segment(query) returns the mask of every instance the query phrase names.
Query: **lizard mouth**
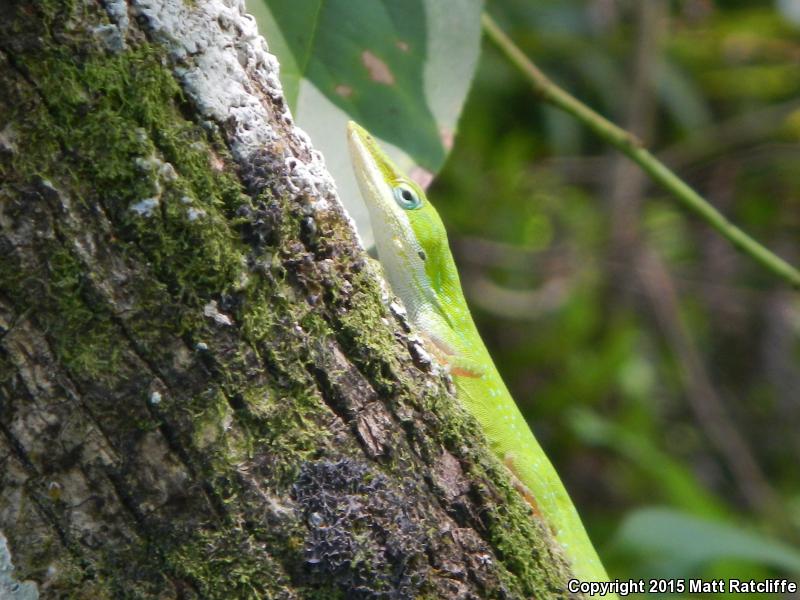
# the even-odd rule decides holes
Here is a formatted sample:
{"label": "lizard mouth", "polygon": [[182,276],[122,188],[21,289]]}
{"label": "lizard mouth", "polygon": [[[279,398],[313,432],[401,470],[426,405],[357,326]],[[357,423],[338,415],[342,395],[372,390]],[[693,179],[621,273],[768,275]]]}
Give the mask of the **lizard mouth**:
{"label": "lizard mouth", "polygon": [[[373,211],[378,211],[383,222],[399,224],[399,217],[392,195],[389,183],[395,176],[395,170],[372,136],[357,124],[351,121],[347,126],[348,144],[353,166],[362,197],[372,217]],[[373,226],[380,225],[373,219]]]}

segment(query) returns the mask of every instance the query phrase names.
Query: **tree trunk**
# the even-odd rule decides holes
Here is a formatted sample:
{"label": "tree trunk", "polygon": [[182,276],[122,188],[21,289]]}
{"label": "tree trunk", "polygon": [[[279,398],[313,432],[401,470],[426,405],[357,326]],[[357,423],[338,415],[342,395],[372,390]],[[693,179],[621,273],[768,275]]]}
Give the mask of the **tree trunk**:
{"label": "tree trunk", "polygon": [[564,597],[569,573],[546,528],[534,518],[488,450],[477,425],[456,405],[445,374],[430,360],[396,305],[387,302],[335,194],[321,157],[293,124],[277,80],[277,65],[239,1],[133,0],[10,2],[0,4],[0,533],[0,597],[141,598],[485,598]]}

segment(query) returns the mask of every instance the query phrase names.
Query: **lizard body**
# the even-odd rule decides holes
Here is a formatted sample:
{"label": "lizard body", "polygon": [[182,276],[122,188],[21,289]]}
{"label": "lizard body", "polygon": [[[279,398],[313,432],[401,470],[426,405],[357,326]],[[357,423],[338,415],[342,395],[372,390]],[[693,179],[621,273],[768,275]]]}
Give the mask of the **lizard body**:
{"label": "lizard body", "polygon": [[361,193],[368,208],[380,261],[393,291],[403,302],[411,321],[434,346],[438,357],[448,367],[455,384],[458,398],[483,427],[493,451],[523,485],[523,495],[550,527],[577,579],[588,581],[608,581],[608,577],[572,503],[557,473],[533,435],[500,376],[477,330],[463,294],[443,223],[419,186],[399,171],[374,140],[363,128],[352,122],[348,126],[348,141],[354,169]]}

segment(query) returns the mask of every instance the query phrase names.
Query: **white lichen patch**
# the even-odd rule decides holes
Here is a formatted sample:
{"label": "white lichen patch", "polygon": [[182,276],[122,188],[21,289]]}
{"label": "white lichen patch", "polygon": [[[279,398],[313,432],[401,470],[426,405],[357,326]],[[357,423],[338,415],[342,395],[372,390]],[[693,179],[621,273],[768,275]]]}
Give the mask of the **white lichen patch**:
{"label": "white lichen patch", "polygon": [[192,207],[187,210],[187,216],[188,220],[193,222],[206,216],[206,211],[202,209]]}
{"label": "white lichen patch", "polygon": [[129,20],[127,2],[124,0],[104,0],[103,4],[108,15],[111,21],[118,27],[120,34],[124,37],[127,33],[129,26]]}
{"label": "white lichen patch", "polygon": [[109,52],[116,53],[122,52],[125,48],[125,40],[119,29],[116,25],[108,24],[105,24],[94,27],[91,32],[96,36]]}
{"label": "white lichen patch", "polygon": [[143,217],[151,217],[159,204],[159,199],[154,197],[146,198],[135,203],[129,206],[129,210]]}
{"label": "white lichen patch", "polygon": [[0,531],[0,599],[7,600],[35,600],[39,598],[38,589],[34,582],[22,582],[15,579],[13,575],[14,568],[10,551],[5,536]]}
{"label": "white lichen patch", "polygon": [[147,157],[138,157],[134,159],[134,164],[139,170],[147,172],[155,170],[162,164],[162,161],[156,157],[151,155]]}
{"label": "white lichen patch", "polygon": [[16,132],[10,123],[0,132],[0,149],[4,149],[11,153],[15,153],[17,150],[16,140],[17,136]]}
{"label": "white lichen patch", "polygon": [[287,183],[290,191],[296,195],[302,196],[309,199],[314,208],[320,210],[324,210],[328,208],[328,201],[326,197],[336,193],[332,190],[325,187],[328,183],[316,173],[312,171],[313,166],[299,161],[296,158],[292,157],[285,161],[289,175]]}
{"label": "white lichen patch", "polygon": [[219,311],[216,301],[212,301],[204,306],[203,312],[205,316],[211,318],[219,325],[228,326],[232,326],[233,324],[231,317]]}
{"label": "white lichen patch", "polygon": [[175,71],[184,87],[203,115],[218,123],[225,123],[230,118],[235,129],[232,149],[243,159],[279,138],[268,125],[270,115],[255,90],[255,83],[242,65],[243,60],[253,71],[263,71],[262,81],[278,96],[282,96],[279,83],[267,76],[277,70],[263,40],[258,35],[254,20],[244,13],[243,3],[214,1],[197,2],[190,7],[177,0],[139,0],[132,3],[134,13],[145,22],[158,41],[166,44],[175,63]]}
{"label": "white lichen patch", "polygon": [[158,169],[158,173],[159,177],[165,181],[172,182],[176,181],[178,178],[177,172],[171,163],[167,162],[160,162]]}
{"label": "white lichen patch", "polygon": [[158,199],[162,196],[163,188],[162,183],[173,183],[178,180],[178,173],[172,164],[163,160],[154,154],[144,157],[137,157],[134,161],[136,168],[145,173],[150,177],[150,183],[152,184],[153,198]]}
{"label": "white lichen patch", "polygon": [[314,150],[307,135],[294,125],[278,77],[278,63],[259,34],[254,18],[245,13],[244,1],[238,0],[199,0],[190,4],[178,0],[131,0],[131,11],[150,36],[168,48],[173,70],[184,91],[205,120],[211,122],[225,136],[235,161],[248,168],[255,163],[271,174],[283,175],[273,184],[275,193],[288,193],[318,212],[336,210],[343,212],[331,177],[320,153]]}

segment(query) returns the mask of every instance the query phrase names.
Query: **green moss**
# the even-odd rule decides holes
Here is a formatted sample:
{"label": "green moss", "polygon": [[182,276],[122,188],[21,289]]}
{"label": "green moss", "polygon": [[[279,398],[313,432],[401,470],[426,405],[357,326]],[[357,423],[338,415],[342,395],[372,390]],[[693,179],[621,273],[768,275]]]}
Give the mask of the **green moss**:
{"label": "green moss", "polygon": [[[212,342],[220,331],[201,311],[210,300],[247,293],[251,300],[230,311],[238,321],[247,323],[247,339],[258,342],[275,326],[275,315],[261,308],[270,304],[268,279],[249,275],[244,261],[249,248],[229,220],[246,198],[237,179],[224,167],[228,158],[219,139],[181,116],[181,95],[171,73],[161,64],[161,50],[142,45],[120,55],[90,54],[79,66],[73,62],[70,48],[44,47],[22,59],[45,105],[25,104],[17,143],[27,151],[14,157],[14,172],[21,187],[44,176],[71,193],[71,202],[90,223],[97,211],[111,219],[114,239],[94,240],[109,245],[130,271],[127,282],[136,302],[120,322],[112,313],[110,297],[99,294],[89,277],[105,278],[117,265],[98,255],[96,264],[86,265],[72,248],[63,247],[56,238],[40,251],[45,271],[36,278],[22,272],[21,266],[3,262],[0,277],[13,298],[42,297],[34,315],[52,340],[58,359],[78,381],[103,380],[110,390],[129,374],[128,365],[120,365],[120,342],[129,336],[144,359],[168,369],[175,335]],[[220,382],[211,394],[198,395],[183,404],[166,397],[158,410],[166,419],[185,420],[187,411],[192,413],[191,461],[209,478],[210,494],[227,502],[239,502],[235,473],[238,463],[263,442],[270,444],[279,460],[271,468],[273,477],[288,485],[301,460],[315,449],[325,433],[314,428],[310,400],[299,403],[308,414],[286,411],[276,390],[262,383],[247,384],[248,371],[237,362],[245,347],[227,364],[218,364]],[[176,575],[192,579],[207,597],[263,597],[280,586],[279,568],[253,546],[253,536],[268,537],[255,526],[250,530],[224,528],[203,530],[184,538],[184,545],[163,548],[154,556],[129,557],[131,563],[153,564],[161,553]],[[151,216],[139,214],[130,207],[145,198],[156,198],[159,203]],[[65,240],[76,239],[69,220],[57,224]],[[119,567],[119,562],[109,555],[100,569],[112,575]],[[247,411],[234,411],[227,396],[238,395]],[[159,425],[154,421],[132,421],[130,426],[151,429]],[[208,168],[212,161],[222,165],[223,169]],[[225,431],[235,418],[236,429]]]}
{"label": "green moss", "polygon": [[[132,340],[139,359],[169,371],[176,336],[191,348],[200,341],[231,343],[229,335],[202,313],[212,299],[234,320],[243,341],[218,353],[205,391],[192,390],[176,400],[166,398],[151,420],[132,421],[130,426],[149,430],[172,422],[187,425],[181,440],[189,450],[185,459],[210,488],[205,492],[219,504],[247,511],[236,469],[256,451],[272,458],[259,474],[266,488],[286,491],[321,448],[330,447],[329,412],[307,370],[318,352],[306,340],[336,340],[380,394],[401,406],[437,414],[440,439],[457,452],[478,435],[476,425],[436,391],[415,380],[396,356],[404,351],[389,327],[363,327],[389,317],[374,282],[363,269],[328,273],[320,289],[307,290],[300,267],[288,273],[282,258],[297,253],[280,245],[299,238],[301,217],[288,199],[266,193],[253,201],[244,195],[220,138],[183,117],[181,94],[171,72],[162,65],[162,51],[142,43],[119,55],[89,52],[80,65],[73,63],[72,49],[55,45],[30,53],[22,60],[45,106],[27,104],[18,144],[29,150],[13,157],[20,186],[46,176],[67,190],[85,222],[97,223],[97,212],[110,222],[112,240],[99,238],[125,265],[98,260],[96,276],[101,279],[124,265],[135,304],[123,317],[113,314],[109,298],[98,293],[78,252],[54,239],[42,249],[42,277],[27,278],[18,265],[0,261],[1,284],[15,297],[44,296],[35,314],[51,339],[58,358],[79,381],[99,380],[111,390],[131,373],[120,362],[120,340]],[[129,559],[159,569],[162,558],[176,577],[191,580],[203,597],[264,597],[281,588],[281,568],[261,550],[277,534],[296,541],[279,560],[302,563],[303,534],[273,530],[255,518],[249,524],[223,522],[185,533],[182,542],[172,545],[153,536],[158,552]],[[503,553],[511,572],[505,586],[531,593],[540,588],[535,561],[527,550],[537,535],[514,490],[502,488],[506,496],[486,508],[490,542]],[[276,216],[264,246],[255,250],[243,240],[238,210],[261,202]],[[474,454],[475,478],[503,479],[482,453]],[[382,468],[389,473],[413,459],[402,444]],[[358,548],[368,548],[368,533],[355,524],[350,533]],[[323,223],[324,237],[343,239],[343,225]],[[68,220],[55,225],[66,241],[77,237]],[[147,198],[158,200],[150,215],[131,208]],[[120,567],[112,556],[98,570],[109,577]],[[354,565],[368,565],[376,558],[366,551],[353,556]],[[258,275],[246,263],[256,257],[267,265]],[[312,295],[324,296],[325,307],[311,300]],[[376,484],[372,475],[363,479],[364,486]],[[324,279],[312,271],[309,281]]]}
{"label": "green moss", "polygon": [[275,597],[290,583],[280,575],[281,569],[258,547],[250,545],[236,545],[248,537],[242,531],[232,533],[229,529],[222,532],[206,531],[199,532],[181,544],[165,549],[165,559],[169,568],[176,576],[190,579],[195,583],[201,597],[212,599],[257,599]]}
{"label": "green moss", "polygon": [[[36,79],[49,109],[26,121],[25,147],[33,149],[16,165],[18,172],[33,174],[44,164],[50,164],[57,148],[67,148],[75,159],[58,175],[70,177],[85,204],[100,203],[109,214],[127,226],[126,239],[148,254],[155,271],[168,276],[173,291],[221,292],[241,278],[243,248],[238,235],[227,227],[225,216],[232,214],[244,199],[237,179],[227,172],[208,168],[211,160],[220,160],[218,143],[213,153],[207,135],[199,126],[184,119],[179,111],[180,91],[170,71],[162,66],[159,51],[144,44],[121,55],[96,55],[79,66],[55,49],[51,58],[32,57],[26,65]],[[143,217],[129,208],[146,197],[159,199],[159,209],[151,218]],[[182,198],[191,198],[193,208],[204,211],[208,217],[190,221],[188,209]]]}
{"label": "green moss", "polygon": [[42,280],[45,306],[37,306],[37,315],[54,341],[58,358],[69,368],[87,378],[92,378],[114,371],[119,367],[120,353],[116,343],[119,333],[110,320],[110,316],[100,303],[95,303],[87,297],[87,274],[84,267],[62,246],[54,246],[48,256],[46,277]]}

